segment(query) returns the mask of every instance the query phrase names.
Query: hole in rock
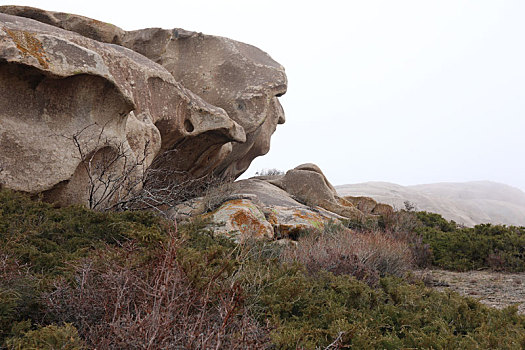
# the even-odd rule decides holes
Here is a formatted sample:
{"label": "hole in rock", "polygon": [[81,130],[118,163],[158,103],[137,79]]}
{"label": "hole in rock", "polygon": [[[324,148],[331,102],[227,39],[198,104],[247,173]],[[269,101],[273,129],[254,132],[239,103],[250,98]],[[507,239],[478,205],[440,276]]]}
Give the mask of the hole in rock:
{"label": "hole in rock", "polygon": [[194,127],[190,120],[185,120],[184,125],[185,129],[187,132],[191,132],[194,131]]}

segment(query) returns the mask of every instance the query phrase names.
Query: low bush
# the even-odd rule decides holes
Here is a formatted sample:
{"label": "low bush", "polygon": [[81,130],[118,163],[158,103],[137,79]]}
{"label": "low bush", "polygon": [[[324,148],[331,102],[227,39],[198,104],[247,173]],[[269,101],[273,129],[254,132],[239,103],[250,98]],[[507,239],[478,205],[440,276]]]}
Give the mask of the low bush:
{"label": "low bush", "polygon": [[53,322],[70,322],[78,327],[79,332],[91,348],[102,349],[166,349],[179,348],[192,349],[225,348],[230,349],[263,348],[268,341],[267,331],[256,322],[244,308],[244,293],[239,284],[224,283],[231,275],[235,260],[227,249],[219,244],[209,246],[207,250],[197,251],[190,247],[183,248],[186,242],[173,234],[169,241],[159,248],[153,259],[143,261],[140,251],[136,251],[132,245],[116,248],[107,248],[96,256],[80,261],[75,267],[75,274],[78,282],[73,285],[62,282],[46,297],[48,314]]}
{"label": "low bush", "polygon": [[495,270],[511,272],[525,272],[525,227],[521,227],[485,224],[477,225],[472,228],[459,226],[452,222],[447,221],[437,214],[420,212],[416,215],[423,224],[414,231],[421,236],[424,242],[430,246],[432,253],[432,261],[433,265],[446,269],[461,271],[488,268]]}
{"label": "low bush", "polygon": [[38,278],[32,275],[26,265],[20,264],[18,260],[9,255],[4,248],[0,247],[0,341],[12,335],[13,328],[19,323],[24,321],[28,318],[33,319],[38,319],[42,309],[42,305],[39,294]]}
{"label": "low bush", "polygon": [[464,271],[479,269],[490,269],[498,271],[517,272],[525,272],[525,227],[483,224],[472,227],[465,227],[457,224],[453,221],[448,221],[439,214],[404,210],[400,210],[381,216],[376,225],[369,221],[361,222],[350,222],[348,226],[358,232],[366,232],[372,230],[378,230],[392,237],[396,240],[405,242],[409,245],[415,265],[419,267],[425,267],[434,266],[449,270]]}
{"label": "low bush", "polygon": [[[422,235],[416,230],[424,225],[419,219],[416,212],[405,210],[391,211],[384,214],[375,220],[368,219],[362,220],[353,220],[348,222],[346,226],[359,233],[375,232],[379,232],[386,237],[390,237],[393,241],[408,245],[413,264],[418,267],[423,268],[429,267],[432,263],[432,252],[428,243],[424,241]],[[410,209],[410,204],[406,206]]]}
{"label": "low bush", "polygon": [[490,309],[473,300],[451,292],[444,293],[431,290],[419,284],[408,284],[396,278],[384,278],[380,280],[379,287],[374,289],[347,275],[336,276],[327,272],[312,276],[300,268],[285,268],[277,268],[260,297],[263,311],[261,318],[270,319],[275,328],[271,332],[272,341],[278,349],[319,348],[390,349],[413,348],[444,349],[522,349],[525,345],[525,317],[516,315],[516,307],[502,310]]}
{"label": "low bush", "polygon": [[[391,275],[402,276],[410,260],[410,246],[399,231],[350,233],[340,228],[328,227],[326,232],[301,236],[295,248],[271,242],[248,242],[238,245],[225,238],[214,237],[202,221],[178,227],[164,222],[147,213],[97,213],[78,207],[58,209],[10,192],[0,191],[0,348],[16,349],[35,348],[94,349],[233,348],[282,349],[347,348],[370,349],[425,348],[445,349],[454,348],[474,349],[495,348],[519,349],[525,347],[525,317],[516,314],[516,308],[494,310],[451,292],[438,292]],[[491,229],[485,235],[500,236]]]}
{"label": "low bush", "polygon": [[79,336],[76,328],[70,324],[66,324],[62,326],[50,325],[33,330],[29,330],[18,336],[10,338],[6,342],[7,349],[12,350],[32,349],[47,350],[54,350],[58,349],[65,350],[79,350],[86,349],[83,342]]}
{"label": "low bush", "polygon": [[127,242],[133,241],[141,249],[144,259],[149,255],[150,247],[157,245],[166,239],[165,224],[152,214],[146,212],[102,213],[89,210],[78,206],[63,208],[56,208],[49,204],[34,200],[25,195],[6,190],[0,190],[0,345],[7,339],[17,334],[17,329],[29,321],[30,327],[25,331],[36,330],[41,323],[50,324],[44,318],[47,312],[45,301],[43,295],[54,288],[53,284],[56,278],[61,277],[69,281],[75,280],[70,263],[87,256],[98,249],[110,246],[118,247]]}
{"label": "low bush", "polygon": [[413,265],[412,253],[409,246],[405,241],[396,239],[391,235],[378,231],[371,231],[353,232],[341,226],[333,228],[326,226],[324,231],[310,233],[299,238],[296,245],[289,245],[281,254],[282,260],[286,262],[297,262],[304,266],[311,273],[315,273],[321,270],[330,271],[336,275],[345,274],[351,275],[371,285],[375,285],[381,277],[390,275],[402,277]]}
{"label": "low bush", "polygon": [[92,249],[103,244],[117,245],[134,238],[144,246],[155,244],[162,241],[164,235],[161,221],[151,213],[145,212],[125,212],[121,213],[105,212],[97,212],[78,206],[56,209],[52,205],[38,201],[34,201],[24,195],[2,190],[0,194],[0,246],[17,258],[20,263],[27,264],[34,272],[61,274],[67,261],[84,256]]}
{"label": "low bush", "polygon": [[423,227],[432,228],[445,232],[451,232],[456,230],[459,226],[453,221],[448,221],[439,214],[422,211],[415,213],[415,216],[420,223]]}

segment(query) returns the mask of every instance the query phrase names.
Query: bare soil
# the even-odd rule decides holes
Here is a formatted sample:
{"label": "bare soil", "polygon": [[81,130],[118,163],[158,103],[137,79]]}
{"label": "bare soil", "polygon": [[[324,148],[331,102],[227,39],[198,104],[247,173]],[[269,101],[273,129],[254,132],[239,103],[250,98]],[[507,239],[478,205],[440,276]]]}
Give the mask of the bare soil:
{"label": "bare soil", "polygon": [[505,273],[486,271],[455,272],[440,270],[421,270],[416,273],[429,285],[439,290],[450,289],[455,291],[462,295],[472,297],[477,299],[482,303],[495,308],[503,308],[512,305],[518,305],[518,313],[525,314],[525,273]]}

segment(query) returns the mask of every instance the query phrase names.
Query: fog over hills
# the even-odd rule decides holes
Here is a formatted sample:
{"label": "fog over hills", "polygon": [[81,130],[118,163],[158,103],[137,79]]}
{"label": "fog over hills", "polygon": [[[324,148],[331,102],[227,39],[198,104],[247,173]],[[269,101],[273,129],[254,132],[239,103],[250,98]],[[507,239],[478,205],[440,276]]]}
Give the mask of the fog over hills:
{"label": "fog over hills", "polygon": [[409,186],[403,186],[386,182],[369,182],[336,186],[336,189],[341,196],[369,196],[380,202],[392,205],[398,209],[404,208],[404,202],[408,200],[415,205],[417,210],[428,211],[438,213],[449,220],[469,226],[482,223],[489,223],[525,226],[525,193],[519,189],[504,184],[486,181],[476,181],[461,183],[440,183]]}

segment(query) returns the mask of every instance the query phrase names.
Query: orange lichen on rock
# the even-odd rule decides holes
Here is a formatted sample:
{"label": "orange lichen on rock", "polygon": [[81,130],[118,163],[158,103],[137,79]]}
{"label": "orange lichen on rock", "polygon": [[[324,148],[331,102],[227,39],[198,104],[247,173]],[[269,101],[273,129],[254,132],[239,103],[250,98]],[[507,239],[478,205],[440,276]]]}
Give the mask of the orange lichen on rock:
{"label": "orange lichen on rock", "polygon": [[298,218],[304,220],[308,222],[314,226],[322,226],[324,221],[324,218],[320,215],[312,212],[299,210],[296,210],[293,214],[295,218]]}
{"label": "orange lichen on rock", "polygon": [[3,29],[13,41],[17,47],[24,56],[31,56],[35,58],[43,68],[49,68],[49,59],[48,59],[42,44],[40,40],[36,38],[35,34],[27,31],[23,31],[8,29],[4,27]]}
{"label": "orange lichen on rock", "polygon": [[215,233],[223,234],[241,242],[248,238],[273,238],[273,227],[266,219],[262,211],[258,207],[248,200],[244,199],[235,199],[225,203],[211,214],[213,221],[222,223],[222,226],[215,229]]}
{"label": "orange lichen on rock", "polygon": [[231,216],[232,223],[236,225],[243,236],[248,235],[257,237],[263,235],[263,232],[266,232],[267,227],[249,211],[237,211]]}
{"label": "orange lichen on rock", "polygon": [[277,225],[278,221],[276,214],[273,210],[268,212],[264,215],[266,216],[266,220],[272,225]]}
{"label": "orange lichen on rock", "polygon": [[282,208],[278,211],[277,224],[275,225],[275,231],[278,237],[296,239],[304,232],[310,230],[319,230],[323,228],[325,223],[328,219],[314,212],[298,208]]}

